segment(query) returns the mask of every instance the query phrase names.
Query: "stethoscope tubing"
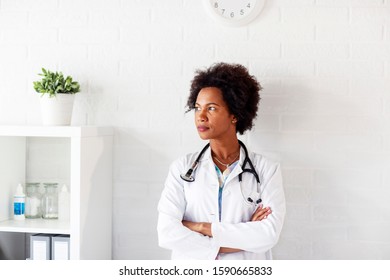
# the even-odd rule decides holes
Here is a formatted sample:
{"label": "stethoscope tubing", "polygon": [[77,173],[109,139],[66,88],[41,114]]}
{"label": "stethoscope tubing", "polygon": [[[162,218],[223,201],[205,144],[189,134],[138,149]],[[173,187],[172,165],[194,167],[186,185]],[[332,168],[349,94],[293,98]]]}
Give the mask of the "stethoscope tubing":
{"label": "stethoscope tubing", "polygon": [[[238,141],[240,145],[244,150],[245,156],[244,161],[242,165],[242,171],[239,175],[239,182],[242,182],[242,177],[243,173],[248,172],[252,174],[256,179],[258,185],[260,185],[260,180],[258,174],[255,169],[252,162],[249,158],[248,152],[246,147],[242,141],[238,140]],[[196,180],[195,179],[192,175],[195,170],[197,167],[203,155],[210,145],[210,143],[207,143],[201,151],[189,169],[185,174],[180,174],[180,177],[185,181],[189,182],[193,182]],[[258,199],[254,202],[252,198],[248,196],[247,200],[248,202],[258,204],[262,201],[261,198]],[[250,168],[245,168],[245,167],[247,163],[249,164]]]}
{"label": "stethoscope tubing", "polygon": [[[258,175],[257,172],[256,172],[251,160],[249,159],[248,152],[246,147],[242,141],[238,140],[239,143],[244,150],[245,154],[245,158],[242,166],[242,170],[243,170],[239,175],[239,180],[241,183],[242,179],[242,174],[246,172],[250,172],[251,173],[255,176],[257,183],[261,184],[260,183],[260,180]],[[250,169],[247,169],[245,168],[246,164],[247,162],[250,166]]]}

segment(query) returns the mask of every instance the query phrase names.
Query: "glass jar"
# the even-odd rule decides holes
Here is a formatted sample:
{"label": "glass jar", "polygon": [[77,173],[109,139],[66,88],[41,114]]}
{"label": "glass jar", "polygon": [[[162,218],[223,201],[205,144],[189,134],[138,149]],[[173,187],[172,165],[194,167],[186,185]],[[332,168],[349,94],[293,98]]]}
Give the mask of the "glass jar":
{"label": "glass jar", "polygon": [[28,218],[41,218],[41,195],[39,191],[40,185],[40,183],[26,183],[26,188],[25,209],[25,217]]}
{"label": "glass jar", "polygon": [[58,183],[43,183],[45,191],[42,197],[41,203],[42,207],[42,218],[47,219],[57,219],[58,217]]}

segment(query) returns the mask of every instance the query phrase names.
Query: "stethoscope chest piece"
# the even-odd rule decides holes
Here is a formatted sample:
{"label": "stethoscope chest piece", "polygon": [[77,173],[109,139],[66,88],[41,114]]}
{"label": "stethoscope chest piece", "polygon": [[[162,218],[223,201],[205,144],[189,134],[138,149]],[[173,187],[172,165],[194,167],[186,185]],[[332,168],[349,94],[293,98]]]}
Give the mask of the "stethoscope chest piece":
{"label": "stethoscope chest piece", "polygon": [[195,179],[192,175],[194,171],[198,165],[200,160],[202,156],[206,150],[210,145],[210,143],[208,143],[202,150],[199,154],[195,161],[193,163],[189,170],[185,173],[184,174],[180,174],[180,176],[184,181],[189,182],[194,182],[195,180]]}
{"label": "stethoscope chest piece", "polygon": [[190,182],[194,182],[195,178],[193,176],[189,175],[187,175],[187,173],[185,174],[180,174],[180,177],[185,181]]}

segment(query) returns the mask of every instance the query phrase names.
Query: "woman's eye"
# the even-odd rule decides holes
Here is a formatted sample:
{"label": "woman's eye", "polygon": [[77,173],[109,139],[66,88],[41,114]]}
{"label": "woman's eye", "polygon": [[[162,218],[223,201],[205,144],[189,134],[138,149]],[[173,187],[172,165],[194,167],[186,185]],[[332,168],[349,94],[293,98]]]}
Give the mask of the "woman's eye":
{"label": "woman's eye", "polygon": [[[208,109],[206,110],[211,111],[216,111],[216,107],[212,106],[206,108]],[[202,110],[202,108],[200,107],[194,107],[194,111],[197,112],[203,111]]]}

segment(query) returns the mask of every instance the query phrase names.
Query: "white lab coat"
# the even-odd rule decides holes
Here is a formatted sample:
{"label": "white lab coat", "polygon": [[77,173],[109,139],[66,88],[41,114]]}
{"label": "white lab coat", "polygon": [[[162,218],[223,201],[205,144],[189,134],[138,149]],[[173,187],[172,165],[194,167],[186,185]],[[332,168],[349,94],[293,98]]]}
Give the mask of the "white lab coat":
{"label": "white lab coat", "polygon": [[[285,213],[285,198],[282,183],[282,178],[279,164],[269,161],[260,155],[249,152],[249,156],[260,178],[260,194],[257,190],[258,186],[255,177],[246,171],[240,184],[238,176],[242,171],[241,167],[246,156],[242,147],[239,162],[233,170],[225,183],[222,195],[222,204],[221,223],[218,216],[218,193],[219,187],[218,178],[209,148],[202,157],[197,168],[193,174],[195,182],[187,182],[181,179],[180,174],[187,172],[199,153],[189,154],[173,162],[170,168],[158,206],[159,217],[157,226],[159,245],[164,248],[172,250],[172,259],[244,259],[271,259],[271,249],[277,243],[283,225]],[[261,221],[253,222],[249,221],[256,208],[255,204],[250,204],[247,200],[249,195],[255,202],[261,193],[262,204],[271,208],[273,213]],[[197,222],[211,222],[212,238],[193,231],[182,225],[182,220]],[[236,253],[217,254],[220,247],[238,248],[244,250]],[[249,163],[244,167],[249,169]]]}

